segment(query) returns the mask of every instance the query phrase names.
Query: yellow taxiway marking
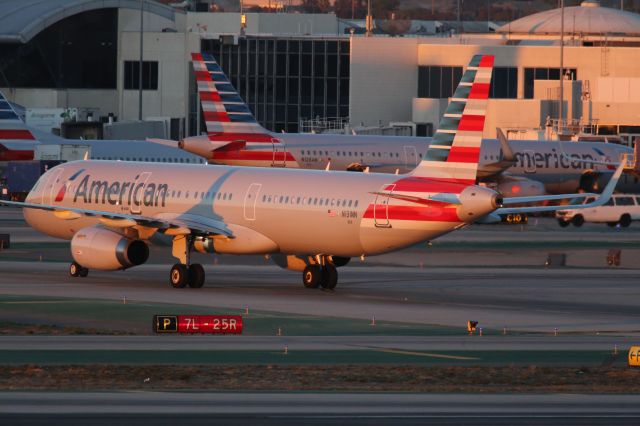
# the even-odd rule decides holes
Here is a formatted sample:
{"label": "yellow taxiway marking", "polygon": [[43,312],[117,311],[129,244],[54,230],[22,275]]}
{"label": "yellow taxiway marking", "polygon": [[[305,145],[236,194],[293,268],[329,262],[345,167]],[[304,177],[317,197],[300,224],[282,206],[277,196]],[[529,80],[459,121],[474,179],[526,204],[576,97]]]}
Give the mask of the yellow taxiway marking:
{"label": "yellow taxiway marking", "polygon": [[419,352],[391,349],[378,349],[379,352],[392,353],[406,355],[427,357],[448,359],[461,360],[478,360],[479,358],[460,356],[439,354]]}

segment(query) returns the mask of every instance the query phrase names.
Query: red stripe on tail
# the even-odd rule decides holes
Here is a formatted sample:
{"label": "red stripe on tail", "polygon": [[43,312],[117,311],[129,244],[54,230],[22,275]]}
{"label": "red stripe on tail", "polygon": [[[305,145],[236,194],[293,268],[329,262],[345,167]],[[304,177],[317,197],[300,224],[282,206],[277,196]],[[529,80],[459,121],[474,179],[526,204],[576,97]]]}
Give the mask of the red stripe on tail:
{"label": "red stripe on tail", "polygon": [[447,162],[472,163],[477,163],[479,158],[480,148],[476,147],[454,147],[451,151],[448,158]]}
{"label": "red stripe on tail", "polygon": [[468,97],[470,99],[488,99],[489,94],[490,84],[486,83],[474,83],[472,86],[471,91]]}
{"label": "red stripe on tail", "polygon": [[494,64],[494,56],[492,55],[484,55],[481,59],[480,64],[479,62],[479,67],[483,67],[492,68]]}
{"label": "red stripe on tail", "polygon": [[13,129],[15,130],[0,129],[0,139],[11,140],[36,140],[32,133],[28,130],[23,130]]}
{"label": "red stripe on tail", "polygon": [[478,131],[482,132],[484,127],[485,116],[471,115],[463,115],[459,123],[458,130],[461,131]]}
{"label": "red stripe on tail", "polygon": [[196,80],[199,81],[208,81],[208,82],[212,81],[211,77],[208,71],[195,71]]}
{"label": "red stripe on tail", "polygon": [[203,112],[205,120],[205,121],[222,122],[230,122],[230,118],[226,112],[221,112],[205,111]]}
{"label": "red stripe on tail", "polygon": [[218,92],[200,91],[199,93],[201,100],[201,101],[218,102],[222,102],[222,100]]}
{"label": "red stripe on tail", "polygon": [[272,143],[272,136],[268,134],[260,133],[209,133],[208,136],[210,141],[218,142],[231,141],[257,142],[266,143]]}

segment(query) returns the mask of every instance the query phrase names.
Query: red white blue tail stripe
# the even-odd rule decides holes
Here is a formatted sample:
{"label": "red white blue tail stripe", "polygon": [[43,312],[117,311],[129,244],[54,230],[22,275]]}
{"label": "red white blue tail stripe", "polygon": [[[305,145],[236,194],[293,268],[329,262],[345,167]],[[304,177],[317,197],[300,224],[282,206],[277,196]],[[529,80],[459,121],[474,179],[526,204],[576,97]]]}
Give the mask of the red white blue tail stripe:
{"label": "red white blue tail stripe", "polygon": [[212,55],[208,54],[192,53],[192,59],[205,122],[209,139],[215,141],[272,142],[272,135],[257,122],[246,104],[232,85]]}
{"label": "red white blue tail stripe", "polygon": [[32,141],[36,139],[34,136],[17,114],[3,94],[0,92],[0,140],[28,140]]}
{"label": "red white blue tail stripe", "polygon": [[450,102],[427,152],[424,159],[414,171],[412,176],[431,178],[470,185],[475,184],[490,85],[494,59],[493,55],[475,55],[470,62]]}

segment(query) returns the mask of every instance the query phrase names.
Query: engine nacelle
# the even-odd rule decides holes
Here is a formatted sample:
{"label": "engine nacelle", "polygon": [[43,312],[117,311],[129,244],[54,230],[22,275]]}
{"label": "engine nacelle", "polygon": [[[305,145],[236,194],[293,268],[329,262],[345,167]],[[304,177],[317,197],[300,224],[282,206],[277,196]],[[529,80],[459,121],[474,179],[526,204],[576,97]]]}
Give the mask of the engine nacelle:
{"label": "engine nacelle", "polygon": [[460,219],[465,222],[472,222],[486,215],[499,207],[502,202],[502,198],[494,191],[487,188],[473,185],[466,188],[462,191],[458,197],[461,203],[457,208],[457,214]]}
{"label": "engine nacelle", "polygon": [[82,229],[75,234],[71,241],[71,248],[72,256],[76,262],[86,268],[102,270],[113,270],[124,269],[142,264],[148,260],[149,254],[149,249],[146,243],[140,240],[129,239],[118,233],[101,227],[88,227]]}
{"label": "engine nacelle", "polygon": [[509,177],[502,176],[499,180],[498,184],[495,188],[502,196],[507,198],[514,197],[537,196],[546,195],[545,185],[540,182],[525,178],[520,177],[508,176]]}

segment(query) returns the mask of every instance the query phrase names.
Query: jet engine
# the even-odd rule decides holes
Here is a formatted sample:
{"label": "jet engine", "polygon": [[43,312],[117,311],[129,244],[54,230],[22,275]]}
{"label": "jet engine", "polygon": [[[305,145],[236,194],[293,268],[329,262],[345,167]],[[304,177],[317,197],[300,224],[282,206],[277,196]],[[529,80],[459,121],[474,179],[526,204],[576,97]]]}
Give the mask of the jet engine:
{"label": "jet engine", "polygon": [[82,229],[75,234],[71,241],[71,250],[74,260],[79,264],[86,268],[102,270],[113,270],[124,269],[142,264],[148,260],[149,254],[149,250],[147,244],[140,240],[129,239],[118,233],[102,227],[93,226]]}
{"label": "jet engine", "polygon": [[499,207],[502,202],[502,198],[494,191],[490,189],[478,186],[469,186],[462,191],[459,196],[460,204],[457,208],[457,214],[460,219],[465,222],[471,222],[478,218],[486,215]]}
{"label": "jet engine", "polygon": [[511,176],[501,176],[495,188],[501,195],[508,198],[513,197],[538,196],[546,195],[546,191],[544,185],[540,182],[526,178]]}
{"label": "jet engine", "polygon": [[578,191],[590,192],[594,192],[599,193],[604,186],[605,186],[606,182],[601,182],[602,174],[592,171],[587,171],[582,174],[579,182]]}

